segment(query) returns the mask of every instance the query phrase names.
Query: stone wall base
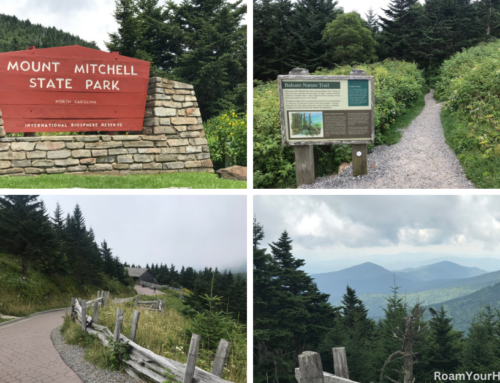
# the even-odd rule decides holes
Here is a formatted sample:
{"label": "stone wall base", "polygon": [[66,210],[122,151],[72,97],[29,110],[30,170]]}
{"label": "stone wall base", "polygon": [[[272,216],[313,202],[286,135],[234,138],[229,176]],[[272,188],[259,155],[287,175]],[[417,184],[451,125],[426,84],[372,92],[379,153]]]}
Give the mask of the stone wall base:
{"label": "stone wall base", "polygon": [[[90,175],[94,174],[113,175],[151,174],[193,172],[208,172],[213,173],[213,166],[205,139],[197,138],[180,138],[178,133],[169,135],[80,135],[58,136],[18,137],[6,137],[0,138],[0,176],[11,175],[68,174]],[[205,135],[200,125],[200,135]]]}

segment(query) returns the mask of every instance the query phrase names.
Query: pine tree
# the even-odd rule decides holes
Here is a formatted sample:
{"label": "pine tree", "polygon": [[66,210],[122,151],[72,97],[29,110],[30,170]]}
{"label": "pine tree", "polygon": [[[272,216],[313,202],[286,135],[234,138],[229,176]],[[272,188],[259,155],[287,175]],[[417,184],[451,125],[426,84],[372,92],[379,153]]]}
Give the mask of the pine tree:
{"label": "pine tree", "polygon": [[24,282],[28,282],[28,271],[30,266],[36,265],[46,272],[62,268],[60,262],[64,261],[57,236],[46,213],[43,202],[38,200],[38,196],[34,195],[7,195],[0,198],[0,246],[20,259],[21,263],[22,273]]}
{"label": "pine tree", "polygon": [[434,375],[434,371],[446,371],[453,372],[458,370],[460,363],[460,356],[461,352],[460,347],[461,334],[453,329],[452,318],[448,317],[442,305],[439,311],[429,308],[432,317],[429,322],[430,330],[430,339],[431,343],[429,352],[428,365],[428,379],[432,379]]}
{"label": "pine tree", "polygon": [[373,37],[374,37],[378,34],[379,30],[378,21],[378,17],[371,6],[370,6],[367,13],[365,13],[367,27],[371,32]]}
{"label": "pine tree", "polygon": [[292,58],[292,64],[296,67],[300,67],[307,68],[311,73],[319,67],[331,68],[331,64],[327,55],[325,42],[322,38],[324,30],[327,24],[335,19],[338,15],[343,13],[342,8],[337,8],[338,2],[333,0],[298,0],[295,5],[292,21],[292,33],[296,40],[295,49],[295,53]]}
{"label": "pine tree", "polygon": [[254,2],[254,78],[261,80],[275,80],[279,74],[287,74],[294,66],[292,63],[292,57],[296,50],[296,39],[292,32],[292,27],[293,3],[289,0],[263,0]]}
{"label": "pine tree", "polygon": [[116,0],[116,9],[114,15],[115,19],[119,26],[117,33],[109,33],[110,41],[105,43],[109,51],[117,51],[122,55],[130,57],[136,57],[138,41],[140,40],[140,25],[136,15],[139,11],[136,2],[133,0]]}

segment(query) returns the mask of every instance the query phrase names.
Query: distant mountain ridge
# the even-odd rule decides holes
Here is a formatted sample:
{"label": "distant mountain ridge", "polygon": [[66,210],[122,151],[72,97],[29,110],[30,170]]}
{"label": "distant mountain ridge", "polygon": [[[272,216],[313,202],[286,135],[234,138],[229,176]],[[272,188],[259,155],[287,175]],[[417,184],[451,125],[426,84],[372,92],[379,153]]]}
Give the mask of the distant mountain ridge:
{"label": "distant mountain ridge", "polygon": [[465,267],[446,260],[429,265],[416,268],[407,268],[396,271],[391,271],[372,262],[367,262],[339,271],[317,274],[311,274],[318,286],[319,290],[330,295],[330,302],[335,305],[340,305],[342,297],[346,290],[347,285],[355,289],[358,296],[364,302],[370,317],[374,319],[382,318],[386,299],[391,293],[391,286],[399,286],[398,293],[406,298],[406,302],[410,305],[418,301],[429,307],[438,308],[442,305],[449,311],[449,315],[454,318],[454,323],[457,329],[464,331],[468,328],[470,321],[480,307],[489,304],[496,306],[500,305],[500,271],[488,272],[476,267]]}
{"label": "distant mountain ridge", "polygon": [[442,262],[409,271],[390,271],[369,261],[340,271],[312,275],[321,291],[331,295],[330,301],[334,302],[340,299],[344,293],[347,285],[356,290],[358,294],[365,294],[390,293],[391,286],[400,286],[402,291],[414,293],[429,290],[461,286],[465,284],[475,284],[493,281],[500,281],[500,272],[488,273],[481,269],[461,266],[450,262]]}
{"label": "distant mountain ridge", "polygon": [[20,50],[24,50],[28,47],[33,46],[37,48],[44,48],[65,46],[72,45],[78,45],[95,49],[99,49],[95,42],[89,42],[84,40],[79,37],[55,28],[56,27],[45,27],[39,24],[33,24],[28,20],[21,20],[14,16],[0,14],[0,52],[8,52]]}

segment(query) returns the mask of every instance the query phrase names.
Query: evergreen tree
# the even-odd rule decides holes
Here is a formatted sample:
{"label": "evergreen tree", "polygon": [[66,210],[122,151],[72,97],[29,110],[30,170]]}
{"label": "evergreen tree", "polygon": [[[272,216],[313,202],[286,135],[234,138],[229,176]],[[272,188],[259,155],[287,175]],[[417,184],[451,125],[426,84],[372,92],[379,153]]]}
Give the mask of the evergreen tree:
{"label": "evergreen tree", "polygon": [[430,328],[430,336],[431,346],[429,351],[428,366],[428,379],[432,379],[435,371],[443,372],[444,371],[457,371],[460,363],[460,342],[461,334],[453,330],[452,319],[447,316],[443,306],[442,305],[439,311],[429,308],[432,317],[429,322]]}
{"label": "evergreen tree", "polygon": [[371,6],[370,6],[367,13],[365,14],[367,27],[371,32],[373,37],[377,35],[379,31],[378,21],[378,17]]}
{"label": "evergreen tree", "polygon": [[22,273],[24,282],[28,282],[28,270],[30,266],[36,265],[46,272],[56,270],[61,268],[61,262],[64,262],[64,258],[61,252],[60,243],[47,215],[42,201],[38,201],[38,196],[32,195],[7,195],[0,198],[0,245],[3,249],[19,258],[21,262]]}
{"label": "evergreen tree", "polygon": [[293,55],[296,51],[296,39],[292,32],[292,27],[293,3],[289,0],[263,0],[254,2],[254,78],[261,80],[275,80],[279,74],[287,74],[294,66],[291,61]]}
{"label": "evergreen tree", "polygon": [[242,5],[242,0],[231,3],[225,0],[189,0],[177,5],[169,2],[169,10],[173,16],[173,21],[182,29],[183,37],[183,49],[173,70],[174,77],[184,82],[194,85],[199,105],[203,115],[209,117],[215,115],[221,111],[233,108],[243,112],[247,110],[242,107],[246,104],[246,26],[240,24],[246,12],[246,5]]}
{"label": "evergreen tree", "polygon": [[480,374],[491,373],[491,371],[498,371],[499,365],[499,357],[497,345],[494,335],[497,324],[497,319],[491,307],[487,305],[477,313],[471,324],[469,331],[464,343],[463,364],[463,371],[473,371]]}

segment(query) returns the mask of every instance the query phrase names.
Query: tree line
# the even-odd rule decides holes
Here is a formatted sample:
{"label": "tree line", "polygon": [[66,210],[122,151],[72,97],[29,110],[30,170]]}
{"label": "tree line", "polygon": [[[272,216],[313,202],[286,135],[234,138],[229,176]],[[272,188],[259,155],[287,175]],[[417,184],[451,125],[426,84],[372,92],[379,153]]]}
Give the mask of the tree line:
{"label": "tree line", "polygon": [[335,0],[256,0],[254,4],[254,78],[260,80],[274,80],[278,74],[287,74],[293,67],[304,67],[312,72],[319,68],[331,68],[337,65],[345,65],[383,60],[388,58],[416,62],[430,80],[434,77],[443,61],[462,49],[500,37],[500,2],[493,0],[461,0],[457,1],[439,0],[429,0],[422,4],[417,0],[391,0],[387,8],[382,10],[378,16],[371,7],[363,17],[354,11],[346,15]]}
{"label": "tree line", "polygon": [[117,0],[115,15],[119,28],[117,32],[110,34],[110,41],[106,43],[108,49],[127,56],[150,61],[152,75],[171,79],[194,85],[201,112],[205,119],[212,117],[224,111],[234,109],[240,112],[246,112],[246,26],[241,23],[246,14],[246,5],[242,5],[243,0],[232,2],[225,0],[184,0],[179,4],[171,1],[161,6],[158,0]]}
{"label": "tree line", "polygon": [[124,285],[129,285],[132,281],[118,257],[113,255],[112,250],[105,240],[98,246],[92,228],[87,228],[83,214],[80,208],[77,204],[73,211],[65,216],[58,203],[52,217],[48,214],[43,201],[37,195],[6,195],[0,197],[0,248],[18,258],[21,264],[22,278],[27,283],[29,276],[29,270],[35,268],[47,274],[71,275],[83,286],[102,286],[104,282],[104,277],[114,278]]}
{"label": "tree line", "polygon": [[254,220],[253,248],[254,270],[254,382],[296,382],[293,369],[298,367],[298,355],[307,350],[321,353],[324,371],[334,373],[332,347],[345,347],[350,379],[361,383],[411,381],[436,381],[434,372],[450,374],[473,372],[479,374],[490,374],[500,369],[500,310],[487,305],[477,312],[466,333],[454,329],[450,318],[443,307],[439,309],[426,309],[423,301],[410,306],[394,285],[392,294],[387,297],[383,318],[377,321],[370,319],[362,300],[358,298],[354,289],[347,287],[340,306],[336,307],[328,302],[329,295],[320,292],[312,278],[301,269],[306,262],[293,256],[292,240],[285,230],[276,242],[269,243],[270,253],[260,245],[264,235],[264,227]]}
{"label": "tree line", "polygon": [[95,42],[87,42],[79,37],[55,28],[56,27],[45,27],[39,24],[34,24],[27,20],[20,20],[15,16],[0,14],[0,52],[8,52],[22,50],[32,46],[36,46],[36,48],[43,48],[58,47],[72,45],[78,45],[95,49],[99,49]]}
{"label": "tree line", "polygon": [[[159,284],[174,287],[182,287],[187,289],[193,294],[186,297],[185,304],[190,306],[196,310],[201,310],[206,305],[203,297],[213,295],[219,297],[217,304],[224,308],[224,310],[230,313],[237,319],[246,324],[247,281],[242,273],[238,273],[234,274],[230,271],[221,272],[216,268],[214,269],[205,267],[203,270],[196,271],[193,267],[186,267],[182,266],[180,270],[177,270],[175,264],[168,265],[159,264],[146,264],[146,268],[152,270]],[[140,267],[140,265],[132,264],[130,267]],[[125,267],[130,266],[126,262]]]}

